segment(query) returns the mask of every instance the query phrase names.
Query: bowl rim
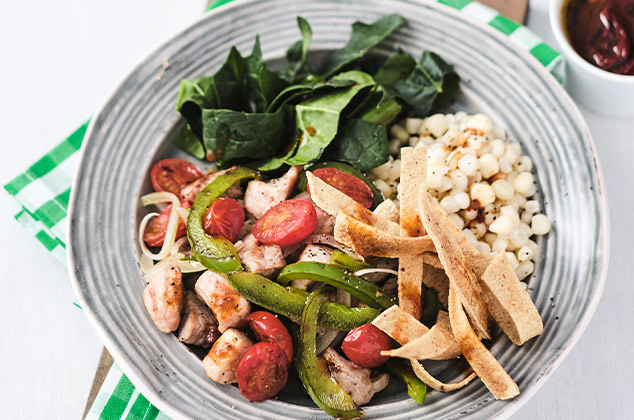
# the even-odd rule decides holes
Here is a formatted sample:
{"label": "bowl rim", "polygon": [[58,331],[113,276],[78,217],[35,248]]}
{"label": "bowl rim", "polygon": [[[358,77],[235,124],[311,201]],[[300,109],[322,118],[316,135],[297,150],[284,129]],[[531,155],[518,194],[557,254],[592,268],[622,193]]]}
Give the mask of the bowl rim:
{"label": "bowl rim", "polygon": [[551,0],[549,3],[549,17],[550,25],[556,40],[570,62],[595,76],[599,77],[607,81],[624,85],[634,85],[634,75],[625,75],[611,72],[595,66],[587,61],[582,57],[577,52],[572,46],[568,37],[563,27],[563,10],[565,5],[574,0]]}
{"label": "bowl rim", "polygon": [[[603,233],[597,247],[603,256],[598,263],[600,269],[597,272],[598,281],[595,293],[588,305],[588,309],[579,320],[568,341],[552,361],[543,367],[536,380],[531,387],[512,400],[491,419],[507,420],[522,407],[541,387],[568,355],[579,340],[595,313],[603,293],[608,271],[610,248],[610,216],[604,178],[593,138],[580,110],[568,94],[537,59],[521,48],[515,46],[517,54],[523,57],[526,63],[548,77],[554,89],[559,91],[563,101],[568,103],[568,110],[583,123],[582,129],[586,134],[597,175],[597,187],[598,203],[602,216],[600,229]],[[175,406],[168,403],[158,391],[142,377],[138,375],[133,361],[126,359],[123,350],[119,348],[109,334],[106,326],[101,324],[96,313],[86,304],[73,255],[72,222],[67,225],[68,246],[66,255],[71,285],[79,304],[95,330],[97,334],[122,370],[134,385],[153,405],[173,419],[191,420]],[[206,12],[165,37],[144,55],[136,63],[120,80],[98,106],[83,138],[89,140],[97,128],[97,118],[141,65],[158,52],[172,39],[182,34],[188,29],[218,14],[229,13],[236,8],[244,7],[260,0],[236,0]],[[508,37],[491,27],[477,20],[470,18],[459,11],[438,1],[424,1],[424,5],[442,9],[446,13],[455,15],[486,32],[508,43],[514,43]],[[69,202],[68,213],[72,218],[78,198],[77,188],[72,188]],[[90,141],[84,141],[80,150],[78,166],[83,164],[86,149]],[[73,186],[80,181],[80,171],[76,171],[73,180]],[[561,4],[562,0],[555,0],[550,4],[557,3]],[[398,401],[386,405],[402,403]]]}

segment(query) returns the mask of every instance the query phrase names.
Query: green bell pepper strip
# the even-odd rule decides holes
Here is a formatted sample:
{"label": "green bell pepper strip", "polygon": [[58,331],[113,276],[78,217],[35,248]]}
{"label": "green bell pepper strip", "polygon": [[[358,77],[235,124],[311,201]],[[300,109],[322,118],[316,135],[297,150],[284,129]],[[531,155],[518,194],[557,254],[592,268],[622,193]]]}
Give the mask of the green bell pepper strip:
{"label": "green bell pepper strip", "polygon": [[202,224],[202,218],[208,208],[213,202],[217,198],[227,190],[235,183],[244,179],[255,178],[259,175],[253,169],[244,168],[237,168],[221,175],[204,188],[195,198],[187,220],[187,236],[192,249],[192,255],[208,269],[222,273],[228,273],[242,269],[237,253],[232,243],[221,235],[211,236],[204,231]]}
{"label": "green bell pepper strip", "polygon": [[427,387],[416,375],[410,366],[410,365],[401,360],[394,358],[390,358],[386,364],[386,368],[389,373],[398,378],[407,385],[408,391],[408,395],[420,405],[424,402],[426,395]]}
{"label": "green bell pepper strip", "polygon": [[[274,312],[295,320],[300,320],[308,293],[299,289],[289,288],[289,290],[265,277],[253,273],[241,272],[236,272],[227,276],[228,282],[244,297],[251,302]],[[324,327],[347,331],[370,322],[379,315],[379,311],[372,308],[351,307],[334,302],[327,301],[320,311],[318,321],[319,325]]]}
{"label": "green bell pepper strip", "polygon": [[328,299],[327,295],[323,293],[323,288],[311,293],[304,308],[301,319],[300,336],[300,343],[297,356],[299,376],[310,397],[324,411],[335,418],[346,419],[356,418],[364,415],[363,411],[355,404],[351,397],[331,376],[325,360],[317,357],[316,348],[316,332],[318,316],[321,309]]}
{"label": "green bell pepper strip", "polygon": [[344,252],[337,249],[334,249],[330,256],[329,260],[329,264],[339,266],[345,269],[353,271],[369,268],[370,266],[369,264],[359,261],[355,259],[348,254]]}
{"label": "green bell pepper strip", "polygon": [[326,161],[322,162],[319,162],[312,165],[301,172],[296,183],[297,188],[301,191],[307,191],[307,183],[306,172],[324,168],[334,168],[360,179],[365,183],[366,183],[373,193],[373,202],[370,209],[372,210],[382,202],[385,200],[383,195],[374,184],[372,180],[364,173],[350,165],[345,163],[332,161]]}
{"label": "green bell pepper strip", "polygon": [[298,262],[284,267],[278,275],[277,282],[285,286],[293,280],[304,279],[318,281],[343,290],[349,293],[371,307],[378,309],[386,309],[396,304],[396,300],[374,284],[354,275],[349,271],[332,265],[314,262]]}

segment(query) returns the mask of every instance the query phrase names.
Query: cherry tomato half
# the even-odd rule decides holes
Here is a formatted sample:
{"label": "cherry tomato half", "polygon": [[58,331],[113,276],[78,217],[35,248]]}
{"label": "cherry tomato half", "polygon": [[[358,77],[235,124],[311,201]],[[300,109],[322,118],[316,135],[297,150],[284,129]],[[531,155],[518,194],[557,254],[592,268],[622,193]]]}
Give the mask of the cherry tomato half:
{"label": "cherry tomato half", "polygon": [[288,365],[286,356],[283,352],[277,345],[266,342],[259,342],[252,346],[243,356],[237,368],[236,375],[240,392],[248,399],[255,402],[263,401],[273,397],[281,390],[286,383],[288,376]]}
{"label": "cherry tomato half", "polygon": [[291,337],[288,331],[281,321],[274,315],[265,311],[257,311],[247,315],[247,321],[251,329],[259,341],[267,342],[275,344],[284,352],[290,365],[293,355],[293,346]]}
{"label": "cherry tomato half", "polygon": [[354,176],[334,168],[323,168],[312,171],[312,174],[345,194],[367,208],[372,206],[374,197],[371,189],[364,181]]}
{"label": "cherry tomato half", "polygon": [[282,246],[288,246],[299,242],[311,234],[315,229],[317,222],[317,217],[315,208],[309,200],[304,198],[297,198],[295,199],[287,200],[271,208],[257,220],[252,232],[255,238],[260,242],[264,244],[276,244]]}
{"label": "cherry tomato half", "polygon": [[204,176],[204,173],[194,164],[185,160],[176,158],[170,158],[161,160],[155,164],[151,171],[151,181],[153,186],[156,191],[166,191],[174,194],[180,197],[181,188],[186,184],[193,181],[198,178]]}
{"label": "cherry tomato half", "polygon": [[217,198],[207,210],[203,216],[202,221],[202,225],[205,232],[212,236],[217,235],[221,235],[228,239],[232,243],[236,241],[243,226],[245,217],[243,208],[235,199],[227,198]]}
{"label": "cherry tomato half", "polygon": [[349,332],[344,339],[341,348],[349,360],[360,366],[367,368],[375,368],[385,363],[389,360],[389,356],[382,356],[381,351],[391,349],[391,338],[386,334],[373,325],[368,323],[354,329]]}
{"label": "cherry tomato half", "polygon": [[[164,242],[172,206],[171,204],[170,204],[147,224],[143,235],[143,239],[148,246],[153,247],[161,247]],[[179,217],[177,232],[175,239],[178,239],[186,235],[186,226],[183,220]],[[185,200],[181,200],[181,206],[185,208],[191,208],[191,203]]]}

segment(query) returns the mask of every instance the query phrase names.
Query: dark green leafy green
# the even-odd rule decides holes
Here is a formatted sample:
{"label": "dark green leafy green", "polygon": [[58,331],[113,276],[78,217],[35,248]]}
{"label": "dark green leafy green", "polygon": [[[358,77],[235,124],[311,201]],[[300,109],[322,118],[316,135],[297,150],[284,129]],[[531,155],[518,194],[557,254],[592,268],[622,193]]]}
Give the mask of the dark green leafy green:
{"label": "dark green leafy green", "polygon": [[248,113],[222,109],[205,109],[202,116],[203,126],[203,142],[207,150],[213,150],[218,160],[224,164],[239,159],[264,159],[276,155],[287,142],[287,131],[289,116],[289,107],[284,107],[275,113]]}
{"label": "dark green leafy green", "polygon": [[421,117],[426,116],[438,110],[449,103],[455,96],[459,87],[460,78],[451,65],[447,63],[438,55],[430,51],[424,51],[416,66],[407,79],[393,82],[385,85],[392,94],[404,101],[413,108],[414,114]]}
{"label": "dark green leafy green", "polygon": [[194,134],[189,124],[184,124],[179,130],[174,140],[175,144],[183,150],[189,153],[195,157],[201,160],[205,158],[206,154],[205,149],[201,141],[198,136]]}
{"label": "dark green leafy green", "polygon": [[275,73],[271,71],[265,66],[262,55],[259,36],[257,36],[251,55],[244,60],[246,71],[246,83],[248,96],[255,106],[255,112],[264,112],[273,100],[288,84]]}
{"label": "dark green leafy green", "polygon": [[296,42],[287,50],[286,56],[288,64],[287,67],[279,74],[282,78],[290,83],[295,81],[297,74],[303,69],[310,73],[310,70],[307,65],[306,62],[308,51],[312,38],[312,31],[310,26],[306,20],[300,16],[297,16],[297,22],[303,39]]}
{"label": "dark green leafy green", "polygon": [[425,288],[425,289],[421,296],[421,308],[422,308],[420,321],[427,326],[431,328],[435,324],[438,313],[441,308],[441,304],[438,298],[438,295],[436,291],[430,288]]}
{"label": "dark green leafy green", "polygon": [[322,93],[328,90],[343,87],[353,86],[357,82],[350,80],[338,80],[330,80],[326,82],[318,82],[314,84],[297,84],[289,86],[280,92],[269,105],[266,112],[274,112],[282,106],[288,104],[294,103],[296,100],[304,98],[310,95],[314,95],[318,93]]}
{"label": "dark green leafy green", "polygon": [[388,161],[389,157],[386,126],[382,124],[377,125],[358,119],[342,122],[340,131],[337,136],[325,153],[325,157],[339,160],[350,164],[360,170],[369,170],[378,166]]}
{"label": "dark green leafy green", "polygon": [[382,18],[371,24],[367,24],[360,22],[353,23],[350,38],[346,45],[342,48],[335,51],[327,57],[317,73],[325,78],[332,76],[349,64],[362,57],[373,47],[377,45],[404,23],[403,18],[397,14],[391,14]]}
{"label": "dark green leafy green", "polygon": [[409,53],[398,53],[387,58],[387,59],[379,69],[375,75],[375,79],[378,83],[389,86],[399,81],[404,80],[410,75],[416,66],[416,62]]}

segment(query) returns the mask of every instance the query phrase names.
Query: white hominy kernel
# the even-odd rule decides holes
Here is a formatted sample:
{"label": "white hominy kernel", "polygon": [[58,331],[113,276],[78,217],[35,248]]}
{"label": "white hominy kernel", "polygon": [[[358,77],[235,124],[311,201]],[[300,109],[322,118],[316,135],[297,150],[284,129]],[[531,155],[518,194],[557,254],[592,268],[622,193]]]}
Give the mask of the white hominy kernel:
{"label": "white hominy kernel", "polygon": [[460,131],[454,128],[450,128],[440,139],[440,142],[447,146],[456,147],[462,145],[462,139],[460,135]]}
{"label": "white hominy kernel", "polygon": [[456,122],[460,123],[461,122],[466,121],[467,117],[469,117],[469,116],[466,112],[462,111],[461,111],[454,113]]}
{"label": "white hominy kernel", "polygon": [[388,169],[388,174],[387,179],[392,181],[400,178],[401,168],[401,159],[397,159],[392,162],[392,163]]}
{"label": "white hominy kernel", "polygon": [[393,139],[388,142],[388,152],[392,155],[396,155],[399,153],[401,146],[399,139]]}
{"label": "white hominy kernel", "polygon": [[477,151],[478,150],[486,143],[486,137],[479,135],[470,135],[467,140],[468,147],[469,147]]}
{"label": "white hominy kernel", "polygon": [[473,200],[478,200],[483,207],[495,201],[495,194],[492,188],[489,184],[485,183],[477,183],[472,185],[470,192],[470,195]]}
{"label": "white hominy kernel", "polygon": [[454,213],[452,214],[450,214],[449,217],[452,221],[458,228],[462,230],[464,227],[464,220],[458,215]]}
{"label": "white hominy kernel", "polygon": [[443,178],[444,174],[444,170],[446,167],[438,165],[430,165],[427,169],[426,180],[425,178],[425,183],[428,188],[438,188],[442,183]]}
{"label": "white hominy kernel", "polygon": [[513,182],[513,186],[515,190],[521,194],[526,193],[533,185],[534,179],[533,175],[529,172],[522,172],[516,176]]}
{"label": "white hominy kernel", "polygon": [[476,223],[474,224],[472,223],[471,229],[475,236],[479,239],[483,238],[487,231],[487,226],[483,223]]}
{"label": "white hominy kernel", "polygon": [[497,158],[501,158],[504,155],[506,147],[503,141],[504,140],[496,139],[489,143],[491,151],[491,154]]}
{"label": "white hominy kernel", "polygon": [[377,188],[386,198],[390,197],[392,194],[392,190],[388,184],[382,179],[378,179],[374,181],[374,183]]}
{"label": "white hominy kernel", "polygon": [[526,261],[521,264],[518,267],[515,271],[516,274],[519,280],[522,280],[527,277],[533,272],[534,268],[534,264],[530,261]]}
{"label": "white hominy kernel", "polygon": [[515,179],[519,173],[515,171],[511,171],[511,172],[507,174],[505,179],[512,185]]}
{"label": "white hominy kernel", "polygon": [[512,171],[512,166],[505,157],[501,157],[498,162],[499,164],[499,168],[500,172],[508,174]]}
{"label": "white hominy kernel", "polygon": [[445,175],[442,179],[441,183],[439,187],[437,187],[437,191],[440,193],[451,190],[453,187],[453,183],[449,177]]}
{"label": "white hominy kernel", "polygon": [[466,175],[461,170],[457,169],[456,170],[452,170],[449,174],[450,179],[451,179],[454,184],[454,188],[458,190],[462,191],[466,189],[468,185],[468,179]]}
{"label": "white hominy kernel", "polygon": [[520,223],[520,221],[518,213],[516,209],[512,206],[502,206],[500,212],[501,214],[506,216],[510,218],[511,219],[513,224],[513,228],[518,227]]}
{"label": "white hominy kernel", "polygon": [[515,236],[510,238],[510,243],[514,248],[515,249],[520,249],[527,243],[528,239],[529,236],[523,235],[519,234],[521,235]]}
{"label": "white hominy kernel", "polygon": [[405,128],[398,124],[395,124],[390,127],[390,135],[394,138],[395,138],[399,139],[402,144],[406,143],[409,139],[409,134]]}
{"label": "white hominy kernel", "polygon": [[519,159],[519,155],[510,147],[512,145],[509,145],[504,155],[504,157],[508,162],[511,166],[512,165]]}
{"label": "white hominy kernel", "polygon": [[539,247],[536,242],[533,241],[529,239],[527,242],[526,246],[527,246],[531,249],[532,253],[531,259],[534,260],[539,256],[540,251]]}
{"label": "white hominy kernel", "polygon": [[525,211],[522,212],[520,218],[521,222],[526,223],[530,223],[533,215],[529,212],[525,210]]}
{"label": "white hominy kernel", "polygon": [[517,255],[518,261],[523,262],[530,259],[533,255],[534,254],[532,250],[528,245],[524,245],[517,251]]}
{"label": "white hominy kernel", "polygon": [[534,214],[539,212],[540,210],[540,205],[538,201],[536,200],[528,200],[525,205],[525,210],[527,213]]}
{"label": "white hominy kernel", "polygon": [[473,243],[473,245],[477,245],[478,241],[476,237],[472,231],[468,229],[463,229],[463,233],[469,241]]}
{"label": "white hominy kernel", "polygon": [[532,167],[532,161],[530,157],[526,156],[521,156],[514,166],[516,170],[520,172],[527,171],[531,171]]}
{"label": "white hominy kernel", "polygon": [[434,137],[438,138],[444,134],[448,129],[448,124],[447,119],[444,114],[435,114],[425,119],[423,125],[427,131],[429,131]]}
{"label": "white hominy kernel", "polygon": [[522,155],[522,151],[521,147],[519,143],[511,143],[507,145],[507,150],[510,150],[514,152],[518,157]]}
{"label": "white hominy kernel", "polygon": [[477,174],[468,177],[469,184],[472,184],[480,182],[483,179],[481,174],[478,172],[475,173]]}
{"label": "white hominy kernel", "polygon": [[406,130],[409,134],[417,134],[423,122],[423,119],[417,118],[407,118],[405,122],[405,126]]}
{"label": "white hominy kernel", "polygon": [[485,179],[491,177],[499,171],[499,165],[497,159],[491,154],[485,154],[480,157],[480,172]]}
{"label": "white hominy kernel", "polygon": [[489,232],[485,234],[484,238],[485,242],[489,244],[489,245],[493,245],[497,239],[497,235],[493,233]]}
{"label": "white hominy kernel", "polygon": [[455,213],[460,209],[458,205],[452,196],[451,197],[450,195],[445,197],[440,201],[440,205],[446,213],[450,214]]}
{"label": "white hominy kernel", "polygon": [[472,116],[467,120],[466,124],[466,128],[469,128],[479,130],[485,133],[485,134],[489,132],[492,128],[492,124],[490,119],[485,115],[480,113]]}
{"label": "white hominy kernel", "polygon": [[486,213],[484,217],[484,222],[486,225],[490,225],[495,219],[495,216],[491,213]]}
{"label": "white hominy kernel", "polygon": [[491,150],[490,145],[487,140],[487,142],[480,148],[479,153],[479,155],[482,156],[482,155],[490,153]]}
{"label": "white hominy kernel", "polygon": [[506,249],[508,245],[508,241],[506,239],[500,238],[498,237],[494,242],[492,245],[492,251],[497,252],[505,252]]}
{"label": "white hominy kernel", "polygon": [[476,150],[473,149],[468,147],[459,147],[455,150],[457,150],[463,155],[472,155],[473,157],[477,157],[477,154]]}
{"label": "white hominy kernel", "polygon": [[521,288],[526,291],[528,287],[528,284],[526,282],[520,281],[520,283],[519,283]]}
{"label": "white hominy kernel", "polygon": [[538,235],[543,235],[547,234],[550,230],[551,226],[549,219],[543,214],[537,214],[533,216],[531,223],[531,230],[533,234]]}
{"label": "white hominy kernel", "polygon": [[468,209],[464,211],[464,215],[463,215],[466,222],[469,222],[475,219],[478,215],[478,211],[474,209]]}
{"label": "white hominy kernel", "polygon": [[396,207],[400,208],[400,201],[397,199],[392,199],[393,203],[397,206]]}
{"label": "white hominy kernel", "polygon": [[391,157],[390,160],[387,162],[371,170],[371,173],[379,179],[387,179],[389,171],[389,169],[393,160]]}
{"label": "white hominy kernel", "polygon": [[454,200],[460,209],[466,209],[469,205],[471,201],[471,200],[468,194],[464,192],[460,192],[454,195],[453,196]]}
{"label": "white hominy kernel", "polygon": [[526,191],[523,193],[524,197],[531,197],[535,195],[537,191],[536,188],[535,184],[532,184],[530,188]]}
{"label": "white hominy kernel", "polygon": [[436,146],[437,147],[432,147],[428,149],[427,156],[428,160],[427,164],[430,165],[442,164],[443,166],[445,163],[445,159],[447,155],[447,151],[442,147]]}
{"label": "white hominy kernel", "polygon": [[519,224],[518,231],[520,235],[524,235],[528,237],[532,235],[532,232],[530,226],[526,223],[522,222]]}
{"label": "white hominy kernel", "polygon": [[459,160],[458,165],[459,169],[467,176],[471,176],[476,174],[478,170],[480,165],[480,161],[475,156],[471,155],[465,155]]}
{"label": "white hominy kernel", "polygon": [[417,146],[419,142],[419,138],[417,137],[410,137],[408,142],[408,146],[411,147],[415,147]]}
{"label": "white hominy kernel", "polygon": [[485,242],[479,241],[476,247],[479,251],[480,252],[484,254],[490,254],[491,252],[491,248],[489,244]]}
{"label": "white hominy kernel", "polygon": [[509,182],[504,179],[500,179],[495,181],[491,185],[493,189],[496,196],[501,200],[509,200],[513,197],[514,193],[514,188]]}
{"label": "white hominy kernel", "polygon": [[514,270],[515,270],[519,267],[519,263],[514,253],[512,252],[506,252],[506,256],[508,261],[513,269]]}
{"label": "white hominy kernel", "polygon": [[505,215],[501,215],[494,220],[489,226],[489,230],[494,233],[501,235],[506,235],[510,234],[513,228],[513,220],[509,217]]}

